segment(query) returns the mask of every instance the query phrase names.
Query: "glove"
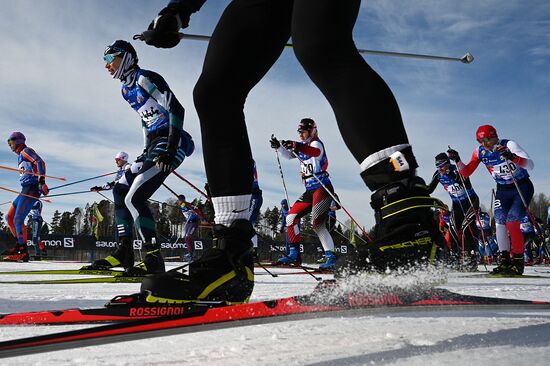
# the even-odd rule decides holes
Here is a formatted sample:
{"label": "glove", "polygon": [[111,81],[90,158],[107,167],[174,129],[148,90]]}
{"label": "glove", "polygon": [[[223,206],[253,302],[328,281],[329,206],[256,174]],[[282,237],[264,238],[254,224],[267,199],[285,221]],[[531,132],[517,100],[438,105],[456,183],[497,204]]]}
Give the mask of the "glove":
{"label": "glove", "polygon": [[296,147],[296,143],[295,141],[287,140],[282,140],[281,143],[284,148],[288,150],[294,150]]}
{"label": "glove", "polygon": [[146,44],[159,48],[174,48],[180,41],[180,36],[178,32],[180,28],[186,28],[189,22],[190,14],[181,15],[176,10],[166,7],[159,14],[150,24],[147,31],[145,31],[140,35],[134,36],[134,39],[144,40]]}
{"label": "glove", "polygon": [[454,160],[452,161],[458,162],[460,161],[460,157],[458,152],[456,150],[452,149],[448,149],[447,152],[448,157],[449,155],[449,159]]}
{"label": "glove", "polygon": [[136,163],[144,162],[146,159],[147,153],[147,149],[144,149],[144,150],[141,155],[138,156],[135,160]]}
{"label": "glove", "polygon": [[276,149],[278,149],[281,145],[281,144],[277,138],[273,135],[272,135],[270,140],[271,148]]}
{"label": "glove", "polygon": [[104,189],[100,186],[94,186],[90,188],[90,191],[97,192],[102,190]]}
{"label": "glove", "polygon": [[508,160],[512,160],[517,156],[514,154],[505,146],[499,145],[496,149],[504,159]]}
{"label": "glove", "polygon": [[49,193],[49,189],[45,182],[45,178],[46,177],[42,176],[38,178],[39,188],[39,192],[43,193],[42,194],[42,195],[47,196]]}
{"label": "glove", "polygon": [[170,173],[173,169],[172,165],[174,161],[175,153],[169,152],[164,152],[160,154],[154,159],[154,161],[160,170],[166,173]]}

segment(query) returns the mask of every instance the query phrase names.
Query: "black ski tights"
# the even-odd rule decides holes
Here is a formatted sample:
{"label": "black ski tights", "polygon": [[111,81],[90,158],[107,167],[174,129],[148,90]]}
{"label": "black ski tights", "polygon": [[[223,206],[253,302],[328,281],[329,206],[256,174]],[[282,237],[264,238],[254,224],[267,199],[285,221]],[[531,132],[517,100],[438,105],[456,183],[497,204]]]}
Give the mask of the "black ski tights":
{"label": "black ski tights", "polygon": [[[278,58],[291,35],[294,45],[294,52],[308,75],[325,96],[333,108],[338,126],[349,149],[359,163],[373,153],[394,145],[408,143],[407,137],[396,100],[385,82],[364,60],[358,52],[352,39],[352,32],[360,6],[360,0],[234,0],[225,10],[214,31],[208,48],[201,75],[194,89],[194,101],[200,119],[206,172],[211,192],[214,197],[250,194],[252,185],[252,159],[243,110],[246,98],[251,89],[259,82]],[[304,111],[304,115],[314,115],[315,111]],[[270,123],[267,116],[265,121],[255,122],[265,124]]]}

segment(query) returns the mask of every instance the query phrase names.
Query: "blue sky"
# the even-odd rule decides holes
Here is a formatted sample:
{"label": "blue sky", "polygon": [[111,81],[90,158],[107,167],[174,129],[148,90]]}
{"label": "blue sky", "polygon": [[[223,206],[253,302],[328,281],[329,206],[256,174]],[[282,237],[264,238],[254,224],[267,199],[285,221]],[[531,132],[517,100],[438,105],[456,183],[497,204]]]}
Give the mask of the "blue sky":
{"label": "blue sky", "polygon": [[[466,159],[476,146],[475,131],[480,124],[494,124],[500,137],[516,140],[536,162],[532,177],[537,192],[550,194],[549,158],[545,138],[550,135],[548,120],[550,106],[550,3],[543,1],[435,1],[374,0],[363,1],[353,35],[359,48],[460,57],[469,50],[476,60],[468,65],[456,62],[418,60],[367,55],[366,60],[389,84],[398,100],[409,137],[420,164],[419,175],[429,180],[434,170],[434,156],[451,145]],[[33,0],[1,1],[0,28],[2,36],[0,126],[5,139],[11,131],[20,130],[27,136],[27,141],[46,161],[49,174],[75,181],[115,170],[113,156],[122,149],[135,158],[142,150],[142,135],[138,116],[120,96],[120,81],[111,79],[104,68],[102,53],[106,46],[116,39],[130,40],[135,33],[140,33],[167,1],[123,0],[111,1]],[[252,146],[264,195],[264,209],[278,204],[284,195],[275,155],[267,142],[272,133],[282,139],[296,139],[296,123],[306,115],[316,120],[329,157],[329,170],[342,203],[360,224],[370,227],[374,224],[370,195],[359,176],[359,167],[343,143],[328,103],[304,73],[291,50],[286,50],[273,68],[249,96],[245,109]],[[206,48],[205,42],[185,41],[173,49],[161,50],[133,41],[142,67],[162,74],[186,110],[185,128],[196,138],[197,150],[177,171],[201,188],[205,180],[198,121],[192,102],[192,89],[200,73]],[[210,0],[192,18],[188,33],[209,35],[228,1]],[[44,214],[48,221],[55,210],[65,211],[102,198],[94,193],[52,198],[53,203],[45,205]],[[490,193],[495,183],[481,165],[472,177],[474,187],[486,207],[490,206]],[[293,162],[283,161],[283,170],[291,201],[303,192],[298,166]],[[16,173],[0,171],[0,186],[19,190]],[[5,144],[0,151],[0,165],[16,167],[16,157]],[[166,184],[189,197],[194,197],[193,190],[173,176]],[[83,190],[105,181],[101,179],[53,191],[59,193]],[[449,203],[449,196],[439,186],[434,195]],[[166,200],[171,194],[162,188],[152,198]],[[13,199],[14,195],[0,191],[0,204]],[[345,213],[341,212],[338,219],[346,221]],[[0,211],[5,213],[9,205],[2,205]],[[49,180],[50,187],[58,183]]]}

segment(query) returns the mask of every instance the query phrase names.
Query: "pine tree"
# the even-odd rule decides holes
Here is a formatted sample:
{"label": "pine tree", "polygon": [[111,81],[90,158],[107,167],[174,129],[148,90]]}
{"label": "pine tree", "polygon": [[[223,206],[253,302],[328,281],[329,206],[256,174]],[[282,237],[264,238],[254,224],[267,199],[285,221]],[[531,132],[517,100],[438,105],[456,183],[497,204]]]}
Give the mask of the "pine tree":
{"label": "pine tree", "polygon": [[4,214],[0,211],[0,232],[2,232],[7,233],[8,231],[7,225],[4,222],[4,217],[3,219]]}
{"label": "pine tree", "polygon": [[66,211],[61,216],[60,221],[59,219],[58,232],[59,234],[68,235],[72,235],[74,232],[75,221],[73,216],[72,216],[70,212]]}
{"label": "pine tree", "polygon": [[61,217],[60,211],[56,210],[53,215],[51,223],[51,230],[52,234],[56,234],[59,233],[59,224]]}

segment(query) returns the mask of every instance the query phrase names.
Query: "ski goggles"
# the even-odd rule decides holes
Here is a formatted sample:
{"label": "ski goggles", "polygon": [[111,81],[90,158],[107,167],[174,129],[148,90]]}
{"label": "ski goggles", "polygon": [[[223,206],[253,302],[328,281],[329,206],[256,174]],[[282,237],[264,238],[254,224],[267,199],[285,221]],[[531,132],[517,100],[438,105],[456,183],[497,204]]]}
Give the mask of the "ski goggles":
{"label": "ski goggles", "polygon": [[109,64],[113,62],[115,58],[116,57],[120,55],[120,53],[111,53],[103,56],[103,60],[104,60],[106,64]]}
{"label": "ski goggles", "polygon": [[481,138],[477,140],[480,144],[484,144],[488,143],[491,139],[492,138],[485,137],[483,138]]}

